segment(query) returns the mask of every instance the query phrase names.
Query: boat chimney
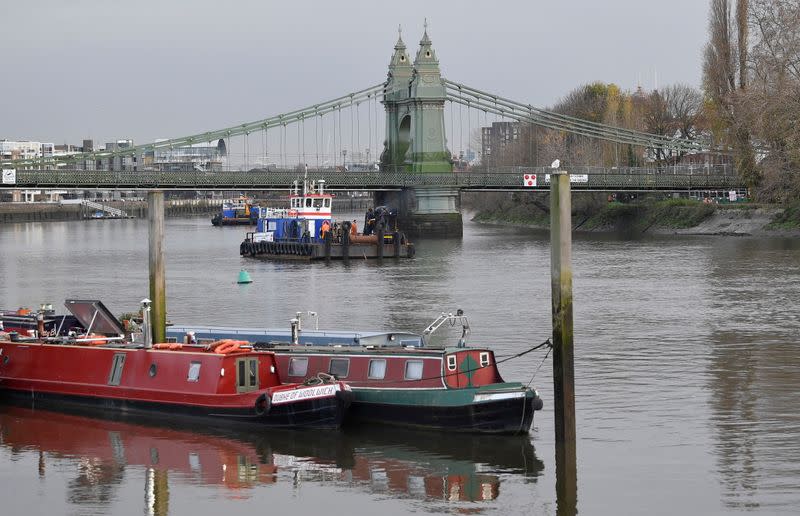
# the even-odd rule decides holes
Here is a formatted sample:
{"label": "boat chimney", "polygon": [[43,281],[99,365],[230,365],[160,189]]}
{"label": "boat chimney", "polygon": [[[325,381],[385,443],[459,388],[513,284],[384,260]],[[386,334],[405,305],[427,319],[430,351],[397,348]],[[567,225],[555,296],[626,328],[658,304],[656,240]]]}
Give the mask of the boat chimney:
{"label": "boat chimney", "polygon": [[300,322],[299,318],[290,318],[291,330],[291,344],[295,345],[299,344]]}
{"label": "boat chimney", "polygon": [[325,181],[324,179],[320,179],[319,181],[318,179],[319,190],[319,194],[323,194],[324,192],[324,187]]}
{"label": "boat chimney", "polygon": [[38,338],[42,338],[43,337],[45,332],[44,319],[44,315],[43,311],[40,311],[37,315],[37,334]]}
{"label": "boat chimney", "polygon": [[142,327],[144,345],[145,349],[151,349],[153,345],[152,339],[153,340],[150,317],[151,307],[151,300],[146,298],[141,301],[143,322]]}

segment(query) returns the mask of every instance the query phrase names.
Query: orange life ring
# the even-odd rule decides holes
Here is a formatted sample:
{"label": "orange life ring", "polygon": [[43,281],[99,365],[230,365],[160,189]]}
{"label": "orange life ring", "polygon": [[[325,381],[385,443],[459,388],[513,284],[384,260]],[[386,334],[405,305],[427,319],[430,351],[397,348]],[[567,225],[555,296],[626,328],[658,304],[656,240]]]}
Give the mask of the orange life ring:
{"label": "orange life ring", "polygon": [[214,352],[218,354],[227,354],[239,350],[242,345],[246,345],[249,343],[246,341],[240,341],[229,339],[224,339],[212,344]]}

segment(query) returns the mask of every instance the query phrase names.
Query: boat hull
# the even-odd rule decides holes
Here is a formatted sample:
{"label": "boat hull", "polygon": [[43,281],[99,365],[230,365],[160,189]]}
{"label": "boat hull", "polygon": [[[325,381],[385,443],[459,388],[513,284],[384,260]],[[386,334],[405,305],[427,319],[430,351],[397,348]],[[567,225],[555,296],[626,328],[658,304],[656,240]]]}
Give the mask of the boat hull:
{"label": "boat hull", "polygon": [[251,226],[255,224],[254,220],[250,218],[223,218],[215,217],[211,219],[211,221],[213,226],[241,225],[249,225]]}
{"label": "boat hull", "polygon": [[[380,257],[378,246],[369,244],[352,244],[347,247],[337,244],[332,244],[330,248],[330,255],[326,256],[324,243],[308,242],[261,242],[257,243],[243,242],[240,246],[240,255],[253,258],[279,260],[302,260],[307,261],[331,259],[335,260],[350,259],[375,259]],[[411,244],[402,244],[397,250],[393,244],[384,244],[382,258],[413,258],[415,254],[415,247]]]}
{"label": "boat hull", "polygon": [[344,417],[353,400],[352,392],[340,391],[333,397],[272,406],[267,414],[257,416],[251,408],[201,407],[181,404],[150,402],[138,400],[63,394],[52,392],[5,389],[0,392],[1,402],[19,406],[64,411],[77,409],[105,415],[113,412],[132,416],[157,416],[166,420],[201,420],[210,426],[232,426],[256,428],[294,428],[305,427],[317,429],[338,429],[343,425]]}
{"label": "boat hull", "polygon": [[374,389],[354,388],[355,399],[348,418],[354,421],[395,425],[470,433],[507,434],[526,434],[532,425],[535,410],[541,407],[541,400],[535,392],[522,386],[518,389],[421,389],[417,390],[403,389]]}

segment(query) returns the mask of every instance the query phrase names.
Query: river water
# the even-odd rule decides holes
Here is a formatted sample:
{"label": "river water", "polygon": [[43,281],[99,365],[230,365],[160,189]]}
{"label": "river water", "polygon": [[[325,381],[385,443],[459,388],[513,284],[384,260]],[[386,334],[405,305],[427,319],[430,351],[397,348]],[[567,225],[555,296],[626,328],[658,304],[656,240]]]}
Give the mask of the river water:
{"label": "river water", "polygon": [[[660,514],[795,513],[800,505],[800,316],[800,241],[794,238],[666,237],[632,241],[607,236],[577,235],[574,242],[575,356],[578,448],[577,509],[584,514]],[[551,361],[538,351],[501,365],[506,380],[532,381],[546,402],[527,438],[475,437],[366,428],[338,434],[207,432],[200,428],[168,426],[168,422],[122,422],[0,406],[0,474],[3,514],[244,514],[291,511],[295,513],[403,514],[407,513],[556,514],[556,507]],[[166,219],[168,317],[174,322],[286,327],[294,311],[318,311],[322,328],[407,329],[419,331],[440,312],[464,308],[473,327],[470,342],[491,344],[500,358],[543,342],[550,335],[549,235],[529,230],[465,223],[464,239],[419,241],[416,259],[403,261],[299,264],[250,261],[237,255],[244,228],[212,228],[206,217]],[[116,313],[132,311],[147,294],[147,225],[145,220],[100,220],[0,225],[0,301],[6,309],[51,302],[59,308],[65,298],[100,298]],[[241,268],[247,268],[254,281],[247,286],[234,283]]]}

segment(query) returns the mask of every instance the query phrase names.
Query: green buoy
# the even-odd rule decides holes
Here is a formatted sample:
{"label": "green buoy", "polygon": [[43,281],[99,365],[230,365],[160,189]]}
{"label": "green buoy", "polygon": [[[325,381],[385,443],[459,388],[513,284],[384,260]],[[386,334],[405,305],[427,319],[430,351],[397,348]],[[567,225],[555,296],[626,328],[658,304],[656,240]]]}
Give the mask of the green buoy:
{"label": "green buoy", "polygon": [[243,269],[242,269],[239,274],[237,283],[240,284],[245,284],[252,283],[252,280],[248,272]]}

